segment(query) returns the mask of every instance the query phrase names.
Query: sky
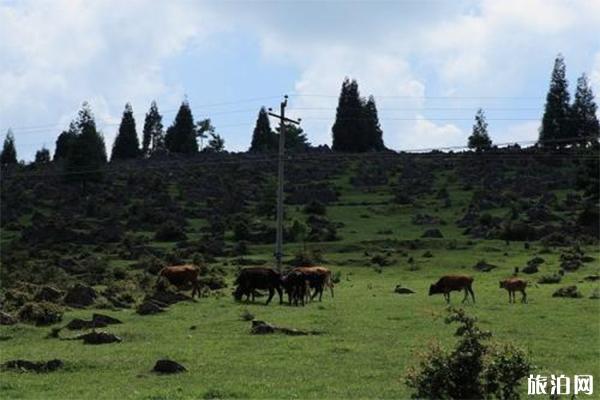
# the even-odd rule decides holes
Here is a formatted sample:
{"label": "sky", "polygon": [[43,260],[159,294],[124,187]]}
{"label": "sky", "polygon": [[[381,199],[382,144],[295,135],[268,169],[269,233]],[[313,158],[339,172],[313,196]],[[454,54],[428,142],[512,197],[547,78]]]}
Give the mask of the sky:
{"label": "sky", "polygon": [[362,96],[375,96],[386,145],[394,150],[411,150],[464,145],[470,133],[476,108],[482,107],[488,119],[490,136],[495,143],[536,140],[554,58],[563,53],[572,96],[579,75],[588,74],[595,94],[600,93],[600,0],[407,0],[385,1],[219,1],[165,0],[0,0],[0,138],[12,128],[19,159],[31,160],[37,150],[44,146],[53,152],[55,139],[76,115],[83,101],[89,101],[110,152],[125,103],[133,104],[139,136],[151,101],[156,99],[166,127],[170,125],[181,102],[187,99],[196,119],[210,118],[230,151],[247,150],[260,106],[277,108],[284,94],[289,94],[288,116],[302,119],[302,126],[313,144],[330,144],[337,100],[343,78],[357,79]]}

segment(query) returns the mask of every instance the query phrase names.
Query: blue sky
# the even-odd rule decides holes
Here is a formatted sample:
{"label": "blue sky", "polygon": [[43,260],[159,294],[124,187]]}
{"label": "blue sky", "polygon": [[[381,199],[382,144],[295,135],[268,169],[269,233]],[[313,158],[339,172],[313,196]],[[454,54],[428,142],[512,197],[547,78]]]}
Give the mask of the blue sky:
{"label": "blue sky", "polygon": [[283,93],[290,94],[290,115],[303,118],[303,127],[314,144],[330,144],[330,130],[341,83],[345,76],[357,78],[362,95],[375,95],[387,146],[400,150],[460,145],[466,142],[476,108],[483,107],[488,117],[492,139],[498,143],[535,139],[554,58],[558,52],[564,53],[571,90],[581,72],[589,74],[595,93],[600,92],[600,0],[499,0],[296,1],[281,1],[53,0],[0,1],[0,135],[13,128],[19,158],[28,160],[44,145],[53,150],[56,137],[67,126],[84,100],[90,102],[109,148],[111,146],[125,102],[132,102],[141,136],[142,119],[152,100],[156,99],[168,126],[183,98],[188,98],[196,118],[211,118],[230,151],[246,150],[259,106],[277,106]]}

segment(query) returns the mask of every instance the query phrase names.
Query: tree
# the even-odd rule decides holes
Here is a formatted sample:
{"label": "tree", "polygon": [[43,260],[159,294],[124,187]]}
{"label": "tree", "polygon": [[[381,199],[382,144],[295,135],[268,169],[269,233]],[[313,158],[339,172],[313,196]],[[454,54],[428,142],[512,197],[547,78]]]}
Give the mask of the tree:
{"label": "tree", "polygon": [[152,100],[151,106],[145,118],[143,133],[142,153],[146,158],[156,151],[164,148],[164,137],[162,121],[162,117],[159,112],[156,102]]}
{"label": "tree", "polygon": [[74,120],[67,131],[63,131],[58,137],[56,141],[54,157],[53,156],[54,161],[63,159],[67,159],[69,153],[72,147],[74,142],[77,135],[77,129]]}
{"label": "tree", "polygon": [[584,146],[592,142],[597,141],[600,136],[600,124],[596,114],[597,106],[594,100],[594,95],[591,87],[588,82],[587,76],[584,74],[578,79],[576,91],[573,104],[571,108],[572,136],[577,138],[577,142]]}
{"label": "tree", "polygon": [[215,131],[215,127],[211,123],[211,119],[205,119],[196,122],[196,135],[200,140],[200,152],[203,148],[203,141],[208,138],[210,133],[212,135]]}
{"label": "tree", "polygon": [[368,100],[365,104],[364,108],[366,127],[367,130],[366,135],[368,139],[367,144],[368,150],[372,150],[379,151],[385,150],[385,146],[383,140],[383,132],[380,125],[375,100],[373,96],[369,96]]}
{"label": "tree", "polygon": [[196,133],[193,116],[191,110],[187,101],[184,101],[180,107],[172,126],[168,128],[165,138],[165,143],[168,150],[174,153],[192,154],[198,152],[198,145],[196,139]]}
{"label": "tree", "polygon": [[216,153],[223,152],[225,147],[225,142],[223,138],[218,134],[214,132],[210,132],[210,137],[211,137],[208,143],[208,146],[202,151],[206,152],[211,153]]}
{"label": "tree", "polygon": [[112,160],[127,159],[135,158],[140,155],[139,142],[136,130],[136,126],[131,105],[127,103],[124,110],[119,130],[114,142],[111,157]]}
{"label": "tree", "polygon": [[4,140],[2,152],[0,154],[0,165],[4,166],[12,164],[17,164],[17,157],[14,139],[14,134],[13,136],[12,130],[9,129]]}
{"label": "tree", "polygon": [[270,152],[277,151],[278,147],[278,143],[275,134],[271,128],[267,110],[262,106],[259,111],[255,127],[253,133],[251,144],[249,151],[252,152]]}
{"label": "tree", "polygon": [[48,149],[44,147],[41,148],[43,149],[38,150],[35,155],[35,164],[46,164],[50,162],[50,153]]}
{"label": "tree", "polygon": [[544,147],[555,147],[567,144],[564,140],[570,136],[569,128],[570,122],[570,105],[569,107],[570,97],[568,91],[568,83],[566,79],[566,68],[563,57],[559,54],[555,60],[554,66],[551,78],[550,87],[546,99],[545,109],[539,134],[539,144]]}
{"label": "tree", "polygon": [[72,125],[77,132],[68,154],[66,169],[68,173],[67,177],[69,180],[82,183],[85,191],[85,183],[90,180],[99,180],[102,176],[100,169],[107,161],[106,150],[103,137],[97,130],[93,114],[88,103],[84,102],[76,120]]}
{"label": "tree", "polygon": [[[303,152],[307,150],[310,146],[307,137],[302,128],[294,124],[287,123],[285,129],[285,147],[286,151],[295,152]],[[278,143],[280,135],[280,127],[278,126],[275,131],[276,131],[274,141],[277,145],[278,150]]]}
{"label": "tree", "polygon": [[487,128],[488,126],[483,110],[480,108],[477,112],[475,118],[475,123],[473,126],[472,133],[468,140],[468,147],[479,152],[491,149],[492,142],[488,134]]}

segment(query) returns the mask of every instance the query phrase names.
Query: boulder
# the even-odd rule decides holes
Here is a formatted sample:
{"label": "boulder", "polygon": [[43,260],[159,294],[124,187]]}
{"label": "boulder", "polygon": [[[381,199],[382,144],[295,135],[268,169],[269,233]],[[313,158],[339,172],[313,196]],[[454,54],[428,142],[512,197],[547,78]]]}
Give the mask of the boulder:
{"label": "boulder", "polygon": [[74,307],[85,307],[93,304],[97,296],[96,291],[91,287],[78,283],[69,290],[66,295],[64,299],[65,304]]}
{"label": "boulder", "polygon": [[86,334],[80,335],[73,339],[77,340],[78,339],[82,339],[85,344],[106,344],[120,342],[123,340],[121,338],[111,333],[100,331],[98,332],[91,332]]}
{"label": "boulder", "polygon": [[539,264],[529,264],[523,268],[522,271],[523,273],[528,274],[533,274],[539,272],[538,265]]}
{"label": "boulder", "polygon": [[174,361],[167,359],[161,359],[156,362],[154,366],[153,371],[159,373],[164,373],[168,374],[175,373],[185,372],[186,368],[180,364]]}
{"label": "boulder", "polygon": [[140,315],[150,315],[159,313],[164,311],[164,309],[160,306],[154,302],[150,301],[146,301],[142,303],[137,307],[136,312]]}
{"label": "boulder", "polygon": [[94,313],[92,316],[92,321],[97,325],[95,326],[99,326],[98,324],[110,325],[113,324],[120,324],[123,322],[115,318],[102,314]]}
{"label": "boulder", "polygon": [[270,334],[275,332],[275,327],[272,325],[264,321],[260,321],[254,320],[252,322],[251,333],[254,334]]}
{"label": "boulder", "polygon": [[408,288],[400,286],[402,285],[397,285],[394,290],[395,293],[400,294],[413,294],[416,292]]}
{"label": "boulder", "polygon": [[494,269],[498,267],[497,266],[492,264],[487,263],[485,260],[482,260],[478,262],[472,267],[476,270],[482,272],[489,272]]}
{"label": "boulder", "polygon": [[431,229],[429,229],[424,232],[421,237],[424,238],[443,238],[443,235],[439,229],[435,228]]}
{"label": "boulder", "polygon": [[18,317],[20,321],[25,322],[34,323],[38,326],[49,325],[62,321],[63,312],[61,308],[54,304],[47,302],[28,302],[18,311]]}
{"label": "boulder", "polygon": [[59,302],[61,298],[64,294],[64,292],[58,289],[51,286],[42,286],[35,295],[34,300],[37,301],[46,301],[50,302],[55,303]]}
{"label": "boulder", "polygon": [[577,298],[582,298],[583,296],[580,291],[576,288],[578,287],[574,285],[572,286],[568,286],[560,288],[553,293],[552,297],[556,297]]}

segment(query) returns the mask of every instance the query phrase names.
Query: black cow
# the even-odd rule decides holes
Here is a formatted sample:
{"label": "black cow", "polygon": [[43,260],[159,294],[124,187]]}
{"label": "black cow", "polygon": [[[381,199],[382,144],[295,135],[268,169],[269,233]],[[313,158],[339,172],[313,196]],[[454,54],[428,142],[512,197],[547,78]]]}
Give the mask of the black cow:
{"label": "black cow", "polygon": [[305,276],[302,272],[295,271],[291,271],[286,275],[282,279],[282,285],[284,289],[288,295],[288,301],[291,306],[292,301],[296,307],[299,301],[303,307],[305,304],[305,299],[310,291],[309,284]]}
{"label": "black cow", "polygon": [[245,294],[248,303],[251,295],[253,303],[255,298],[255,291],[258,289],[269,290],[269,296],[266,302],[267,306],[274,296],[276,290],[280,299],[280,304],[282,303],[281,274],[269,268],[256,267],[254,268],[248,268],[241,270],[235,282],[237,286],[233,294],[234,298],[240,302]]}
{"label": "black cow", "polygon": [[458,275],[449,275],[441,277],[435,284],[430,285],[429,295],[443,293],[447,303],[450,303],[450,291],[459,291],[464,290],[465,294],[463,301],[463,304],[468,299],[468,295],[470,294],[474,304],[475,302],[475,296],[472,288],[473,278],[468,276]]}

